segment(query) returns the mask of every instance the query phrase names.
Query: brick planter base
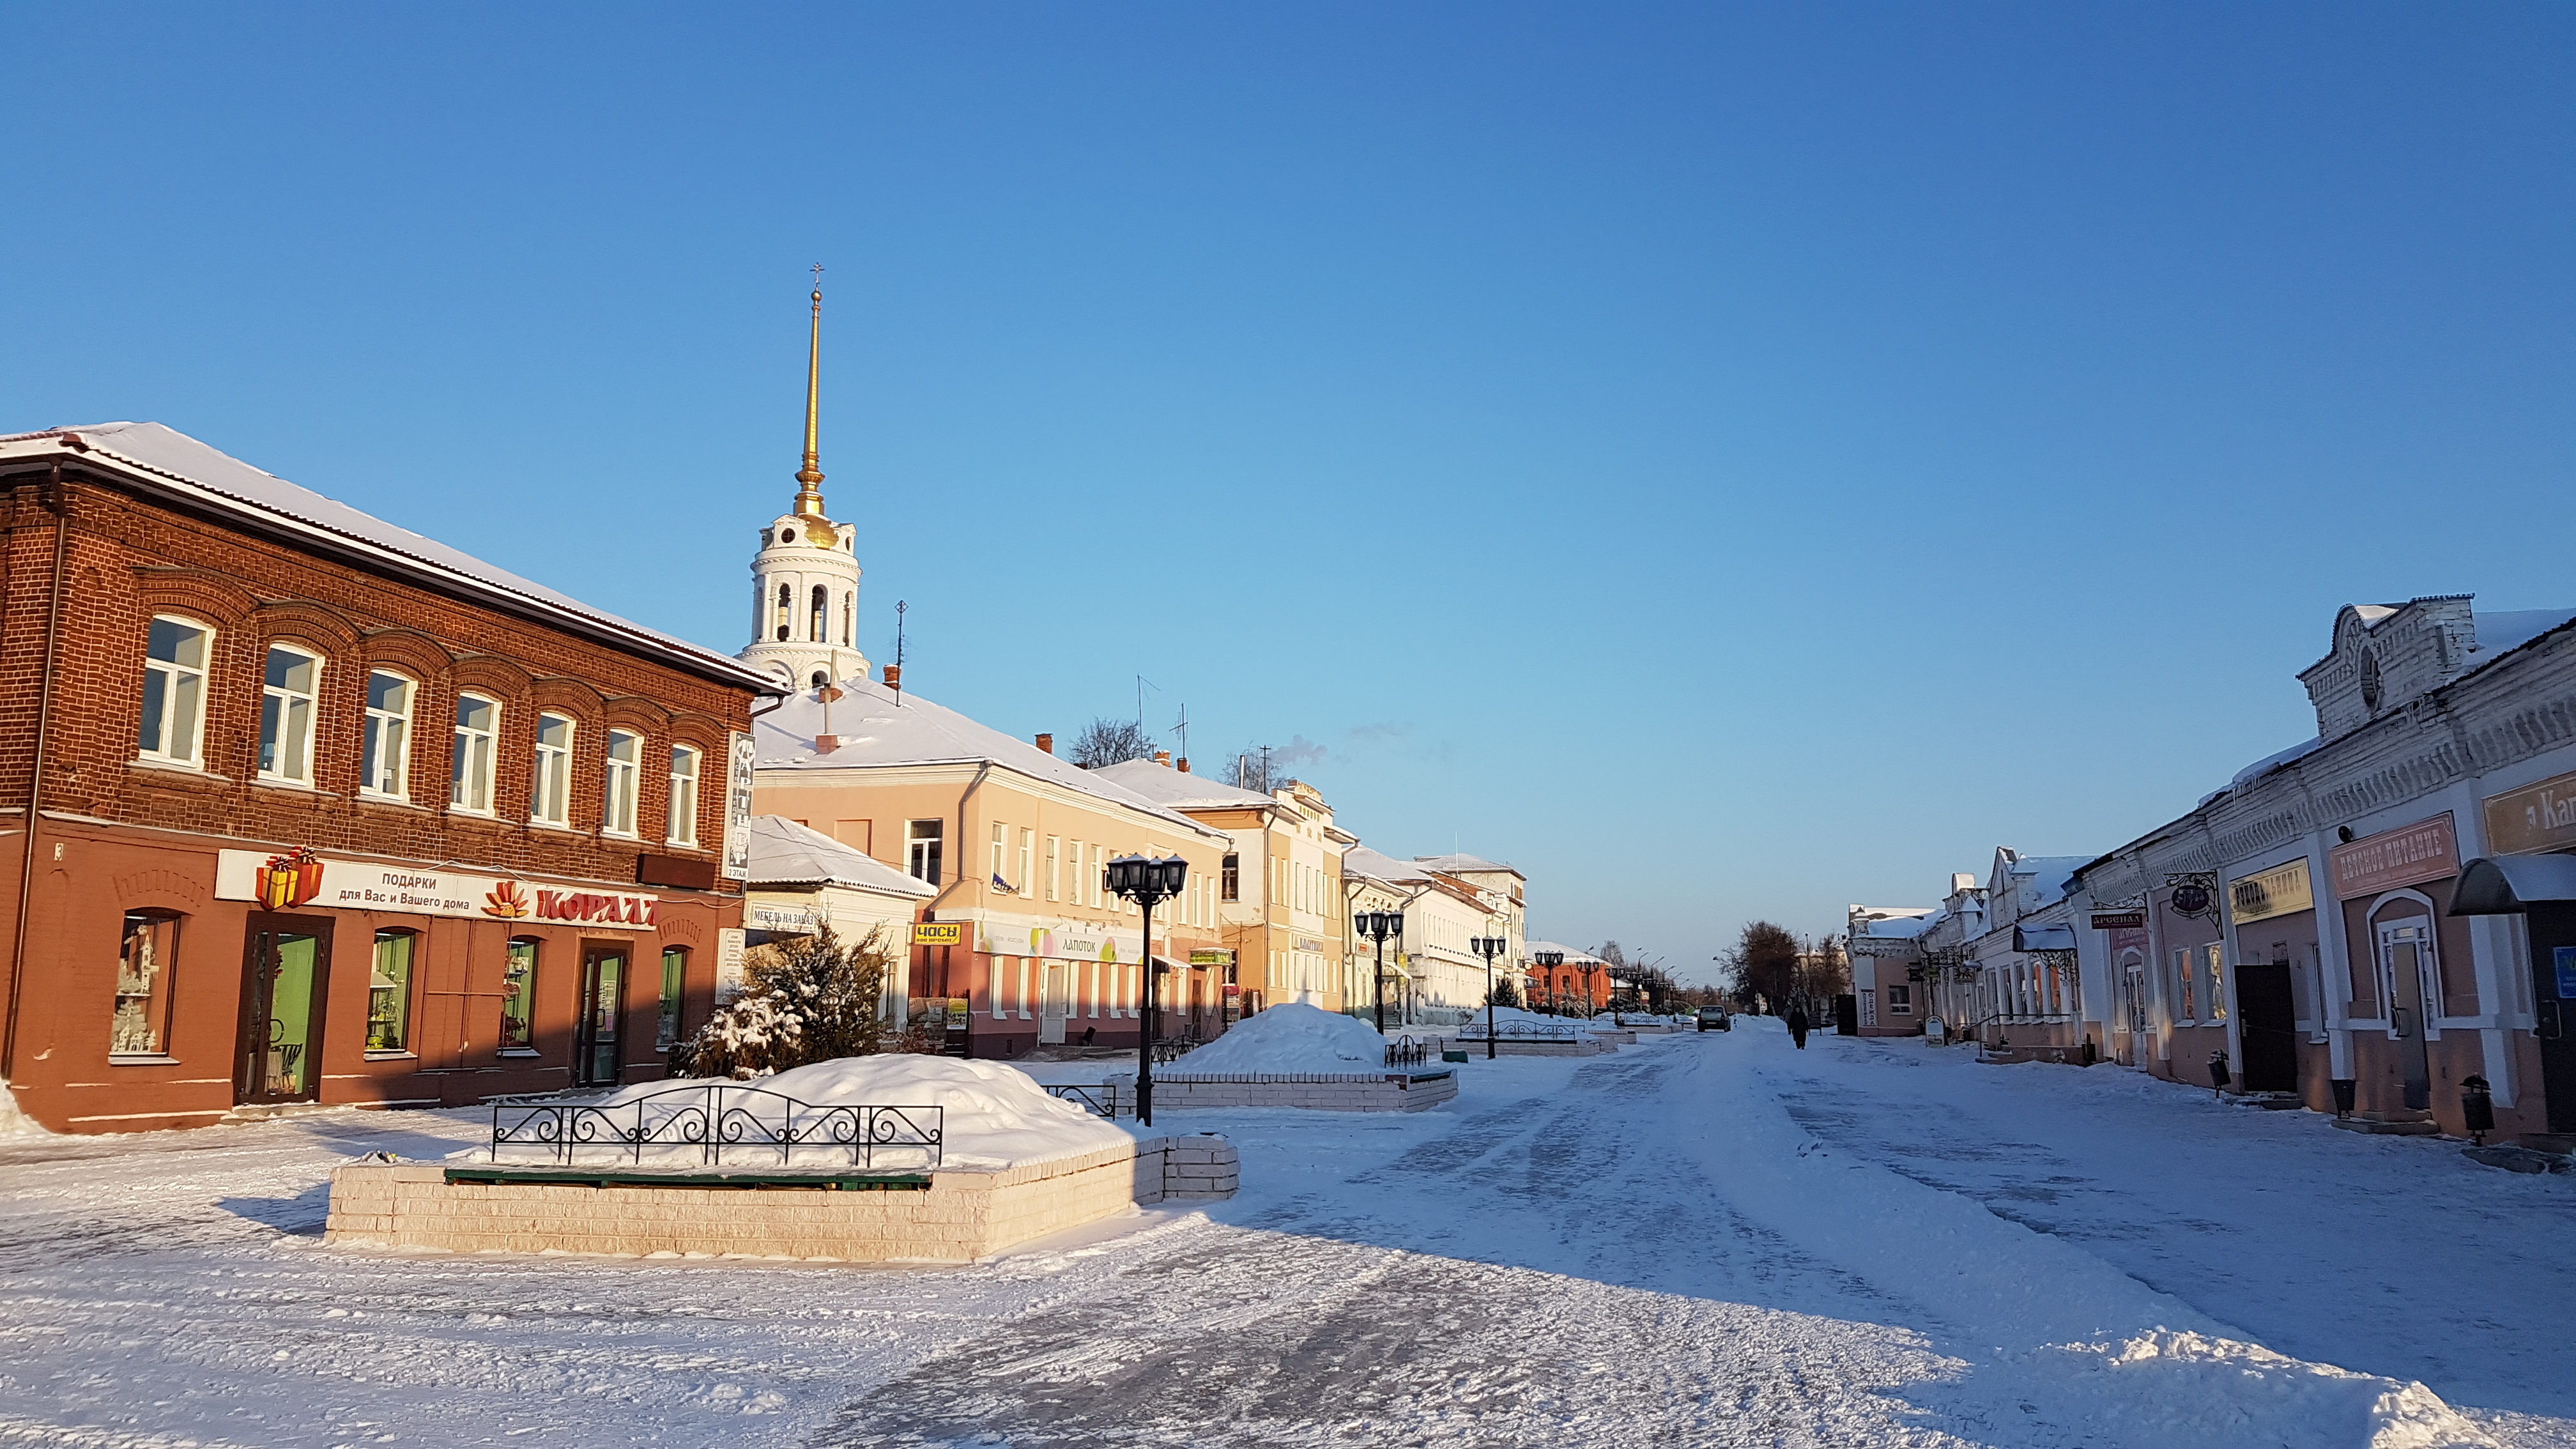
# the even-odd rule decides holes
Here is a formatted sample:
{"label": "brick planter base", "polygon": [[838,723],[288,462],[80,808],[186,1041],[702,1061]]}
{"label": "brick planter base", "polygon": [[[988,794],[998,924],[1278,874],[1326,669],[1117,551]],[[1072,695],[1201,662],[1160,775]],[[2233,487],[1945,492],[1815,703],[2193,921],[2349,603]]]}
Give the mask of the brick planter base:
{"label": "brick planter base", "polygon": [[[1337,1111],[1423,1111],[1454,1099],[1459,1094],[1454,1070],[1413,1068],[1371,1073],[1333,1074],[1280,1074],[1156,1073],[1154,1080],[1154,1105],[1158,1111],[1202,1110],[1279,1107]],[[1133,1113],[1135,1076],[1131,1073],[1109,1078],[1106,1084],[1121,1112]]]}
{"label": "brick planter base", "polygon": [[491,1172],[490,1166],[352,1163],[334,1171],[326,1242],[457,1251],[720,1254],[848,1261],[968,1262],[1026,1240],[1108,1217],[1135,1205],[1231,1197],[1239,1182],[1238,1151],[1221,1136],[1157,1137],[1072,1157],[999,1169],[943,1169],[869,1190],[769,1185],[747,1187],[449,1181],[450,1175]]}
{"label": "brick planter base", "polygon": [[[1499,1056],[1587,1056],[1607,1053],[1617,1049],[1610,1042],[1588,1034],[1572,1038],[1546,1039],[1516,1039],[1505,1037],[1499,1041]],[[1487,1045],[1483,1039],[1463,1039],[1446,1043],[1445,1050],[1465,1051],[1472,1060],[1484,1057]]]}

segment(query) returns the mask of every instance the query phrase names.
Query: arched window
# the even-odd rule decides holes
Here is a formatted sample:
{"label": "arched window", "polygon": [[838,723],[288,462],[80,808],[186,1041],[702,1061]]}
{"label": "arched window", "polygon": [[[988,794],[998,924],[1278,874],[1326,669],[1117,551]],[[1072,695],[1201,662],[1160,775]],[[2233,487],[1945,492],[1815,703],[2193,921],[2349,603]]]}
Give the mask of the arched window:
{"label": "arched window", "polygon": [[813,642],[830,643],[830,638],[826,625],[828,594],[826,586],[818,584],[812,587],[808,623],[808,639]]}
{"label": "arched window", "polygon": [[559,826],[568,825],[569,776],[571,772],[574,722],[566,716],[549,712],[538,716],[533,752],[531,819],[538,823]]}
{"label": "arched window", "polygon": [[812,675],[810,680],[811,686],[819,690],[829,684],[829,675],[827,670],[817,669]]}
{"label": "arched window", "polygon": [[267,652],[257,766],[261,778],[305,784],[310,782],[320,658],[302,648],[274,643]]}
{"label": "arched window", "polygon": [[376,671],[369,673],[362,748],[361,793],[394,799],[406,798],[408,785],[407,765],[414,686],[413,681],[392,672]]}
{"label": "arched window", "polygon": [[160,1056],[167,1051],[179,917],[167,911],[147,910],[126,913],[114,996],[110,1055]]}
{"label": "arched window", "polygon": [[784,642],[790,638],[793,601],[791,585],[782,582],[778,585],[776,597],[775,636],[778,641]]}

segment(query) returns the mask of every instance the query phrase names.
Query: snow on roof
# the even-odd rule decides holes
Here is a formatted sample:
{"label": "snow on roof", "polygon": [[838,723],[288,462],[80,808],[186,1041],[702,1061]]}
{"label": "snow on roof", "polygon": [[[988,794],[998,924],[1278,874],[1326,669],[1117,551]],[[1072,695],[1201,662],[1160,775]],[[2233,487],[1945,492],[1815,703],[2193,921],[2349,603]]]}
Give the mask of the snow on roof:
{"label": "snow on roof", "polygon": [[827,723],[827,707],[814,689],[800,689],[754,722],[758,765],[764,769],[856,768],[949,763],[988,763],[1148,814],[1177,828],[1216,841],[1227,837],[1127,787],[914,693],[897,693],[860,675],[840,682],[844,697],[828,705],[828,722],[839,743],[830,754],[818,754],[813,746]]}
{"label": "snow on roof", "polygon": [[1146,798],[1178,810],[1275,806],[1278,802],[1269,795],[1228,785],[1209,777],[1187,773],[1148,759],[1128,761],[1087,772],[1094,777],[1111,781]]}
{"label": "snow on roof", "polygon": [[2047,905],[2064,897],[2076,872],[2098,857],[2090,855],[2051,857],[2021,857],[2008,868],[2011,875],[2031,878],[2030,883],[2019,892],[2020,906],[2026,910]]}
{"label": "snow on roof", "polygon": [[1398,860],[1365,846],[1354,846],[1343,856],[1343,871],[1346,876],[1356,875],[1380,881],[1419,884],[1430,884],[1434,879],[1429,869],[1414,862]]}
{"label": "snow on roof", "polygon": [[2301,743],[2267,756],[2243,768],[2232,777],[2228,788],[2232,789],[2243,785],[2275,769],[2292,762],[2319,748],[2322,743],[2321,738],[2313,738]]}
{"label": "snow on roof", "polygon": [[2576,619],[2576,610],[2560,609],[2509,611],[2472,611],[2476,642],[2470,653],[2482,662],[2493,659]]}
{"label": "snow on roof", "polygon": [[1924,908],[1914,914],[1888,917],[1867,922],[1862,929],[1863,934],[1872,938],[1891,939],[1910,939],[1921,935],[1938,916],[1938,908]]}
{"label": "snow on roof", "polygon": [[246,513],[368,545],[394,567],[509,595],[646,642],[685,663],[734,683],[755,683],[766,692],[775,686],[767,676],[730,657],[602,611],[418,533],[384,521],[232,457],[191,436],[154,422],[108,422],[0,436],[0,453],[29,450],[9,446],[32,444],[47,452],[61,448],[74,436],[87,454],[124,464],[178,494],[238,515]]}
{"label": "snow on roof", "polygon": [[1486,860],[1471,854],[1455,853],[1439,856],[1414,858],[1414,862],[1429,869],[1453,875],[1475,872],[1502,872],[1519,876],[1523,874],[1509,864]]}
{"label": "snow on roof", "polygon": [[1529,940],[1525,942],[1524,957],[1534,957],[1542,951],[1562,953],[1565,964],[1584,965],[1605,965],[1601,958],[1588,952],[1551,941]]}
{"label": "snow on roof", "polygon": [[907,897],[936,897],[938,889],[810,827],[782,817],[760,814],[751,821],[749,887],[754,889],[799,886],[836,885]]}

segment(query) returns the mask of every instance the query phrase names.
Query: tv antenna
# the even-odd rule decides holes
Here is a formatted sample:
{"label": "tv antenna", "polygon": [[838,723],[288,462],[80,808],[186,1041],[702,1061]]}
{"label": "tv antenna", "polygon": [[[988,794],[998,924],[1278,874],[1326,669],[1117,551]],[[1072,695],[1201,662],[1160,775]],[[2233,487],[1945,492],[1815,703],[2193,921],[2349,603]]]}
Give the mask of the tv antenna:
{"label": "tv antenna", "polygon": [[905,616],[908,610],[908,601],[898,600],[896,607],[898,618],[898,634],[895,664],[894,692],[900,705],[902,690],[902,671],[905,649]]}

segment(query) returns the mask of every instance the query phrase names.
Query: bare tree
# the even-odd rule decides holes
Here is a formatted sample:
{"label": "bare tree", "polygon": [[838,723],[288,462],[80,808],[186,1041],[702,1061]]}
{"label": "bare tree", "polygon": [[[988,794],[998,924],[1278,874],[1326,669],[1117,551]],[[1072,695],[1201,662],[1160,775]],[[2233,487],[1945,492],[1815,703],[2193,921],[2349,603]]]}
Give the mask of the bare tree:
{"label": "bare tree", "polygon": [[1783,928],[1766,920],[1746,923],[1736,945],[1717,959],[1730,975],[1734,994],[1740,1006],[1753,1007],[1759,997],[1774,1012],[1783,1011],[1798,994],[1802,950],[1799,940]]}
{"label": "bare tree", "polygon": [[1074,741],[1069,757],[1077,766],[1087,769],[1097,769],[1131,760],[1149,758],[1153,750],[1151,739],[1138,721],[1094,718]]}
{"label": "bare tree", "polygon": [[1225,783],[1241,789],[1267,794],[1293,782],[1284,767],[1276,760],[1272,746],[1249,746],[1238,752],[1228,767]]}

